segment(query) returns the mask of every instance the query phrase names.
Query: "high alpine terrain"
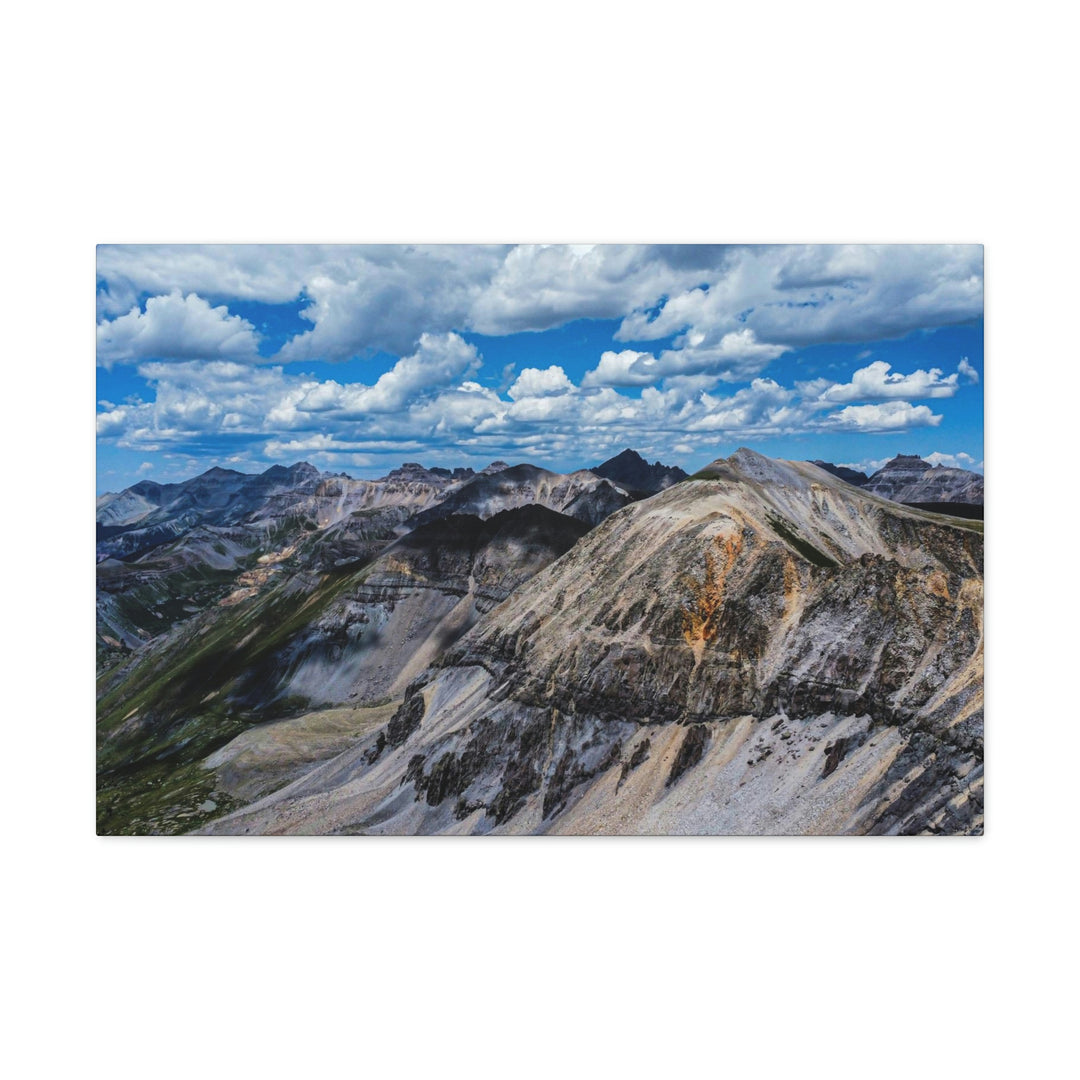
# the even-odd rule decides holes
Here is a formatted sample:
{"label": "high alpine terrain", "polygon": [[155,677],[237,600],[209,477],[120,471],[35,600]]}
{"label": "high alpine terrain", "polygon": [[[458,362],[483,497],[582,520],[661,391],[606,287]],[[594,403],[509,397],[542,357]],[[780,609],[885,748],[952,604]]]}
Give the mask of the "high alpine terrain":
{"label": "high alpine terrain", "polygon": [[632,498],[626,492],[586,471],[565,476],[526,465],[511,468],[498,461],[479,473],[407,465],[374,482],[323,474],[306,463],[253,477],[217,468],[179,485],[140,484],[98,502],[99,826],[103,831],[175,831],[227,801],[202,798],[207,778],[194,765],[202,755],[251,725],[307,707],[378,705],[401,696],[408,681],[526,579],[570,548],[597,521]]}
{"label": "high alpine terrain", "polygon": [[[168,524],[167,506],[196,515],[185,532],[153,548],[99,552],[101,637],[99,691],[99,830],[106,832],[329,833],[976,833],[982,830],[982,523],[901,505],[809,463],[776,461],[742,450],[652,494],[587,472],[561,476],[528,466],[453,473],[410,466],[379,482],[299,473],[297,487],[246,500],[242,480],[211,499],[149,489],[106,499],[114,527],[132,531]],[[177,600],[172,580],[193,585]]]}

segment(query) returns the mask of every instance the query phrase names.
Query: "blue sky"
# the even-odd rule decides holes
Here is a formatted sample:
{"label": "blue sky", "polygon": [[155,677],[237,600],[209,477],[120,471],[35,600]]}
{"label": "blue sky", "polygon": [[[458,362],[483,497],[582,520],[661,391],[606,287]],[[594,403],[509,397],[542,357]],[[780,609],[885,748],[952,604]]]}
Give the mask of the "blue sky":
{"label": "blue sky", "polygon": [[983,436],[982,248],[975,246],[918,245],[672,246],[656,245],[394,246],[100,246],[98,249],[98,491],[118,490],[143,478],[172,482],[217,465],[250,472],[306,459],[324,470],[377,478],[406,460],[446,466],[528,461],[561,471],[597,464],[628,446],[690,471],[745,444],[777,458],[820,458],[871,470],[900,451],[981,471]]}

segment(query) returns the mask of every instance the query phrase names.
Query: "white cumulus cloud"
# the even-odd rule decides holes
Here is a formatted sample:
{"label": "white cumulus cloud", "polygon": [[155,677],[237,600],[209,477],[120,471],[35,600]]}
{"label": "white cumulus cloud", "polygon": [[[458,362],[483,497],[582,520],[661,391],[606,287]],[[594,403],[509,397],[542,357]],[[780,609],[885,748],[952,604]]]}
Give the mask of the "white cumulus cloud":
{"label": "white cumulus cloud", "polygon": [[194,293],[184,296],[178,288],[167,294],[149,298],[142,312],[136,305],[125,315],[99,323],[97,329],[97,354],[99,363],[109,368],[114,363],[129,363],[151,358],[174,359],[211,359],[254,360],[257,356],[259,337],[251,323],[239,316],[230,315],[226,306],[212,307],[209,302]]}
{"label": "white cumulus cloud", "polygon": [[939,414],[933,414],[930,408],[924,405],[914,406],[906,401],[889,401],[879,404],[850,405],[822,419],[820,426],[824,428],[859,431],[869,433],[907,430],[916,427],[938,426],[944,417]]}
{"label": "white cumulus cloud", "polygon": [[929,454],[923,455],[923,459],[933,465],[979,472],[983,472],[983,461],[978,461],[971,455],[965,452],[945,453],[935,451]]}
{"label": "white cumulus cloud", "polygon": [[[736,379],[751,378],[787,349],[824,342],[868,342],[970,321],[982,312],[982,250],[979,246],[857,245],[734,246],[684,245],[501,245],[298,245],[180,246],[101,247],[98,254],[99,304],[105,326],[144,293],[172,295],[173,291],[278,304],[299,299],[311,328],[293,335],[275,361],[345,360],[381,349],[399,357],[411,353],[422,334],[473,331],[494,336],[555,327],[580,318],[622,319],[617,339],[628,344],[674,338],[669,349],[661,348],[655,376],[712,372]],[[190,334],[171,335],[172,355],[191,358],[208,355],[194,324]],[[112,347],[122,355],[129,346],[119,339]],[[254,351],[240,339],[229,347]],[[590,385],[605,385],[598,369]],[[128,323],[109,332],[122,337]]]}
{"label": "white cumulus cloud", "polygon": [[399,411],[415,399],[460,380],[480,368],[481,362],[475,346],[467,343],[456,333],[433,334],[423,333],[415,352],[400,359],[371,386],[359,384],[342,385],[332,380],[312,387],[297,404],[298,410],[311,412],[336,411],[345,417]]}
{"label": "white cumulus cloud", "polygon": [[599,387],[603,386],[624,387],[650,385],[656,382],[660,376],[657,359],[650,353],[627,349],[619,352],[604,351],[596,368],[585,373],[582,382],[582,387]]}
{"label": "white cumulus cloud", "polygon": [[[936,247],[495,246],[377,246],[104,248],[99,250],[100,363],[133,363],[149,387],[138,399],[104,386],[97,421],[102,440],[135,452],[157,447],[222,460],[286,460],[315,455],[329,465],[443,449],[454,461],[602,459],[625,446],[656,447],[656,456],[700,453],[707,460],[725,442],[823,433],[893,433],[938,427],[944,418],[918,399],[948,399],[980,375],[966,356],[948,376],[936,367],[900,373],[862,348],[853,374],[795,380],[767,377],[770,364],[793,348],[830,341],[865,343],[978,318],[982,304],[981,248]],[[602,350],[576,386],[568,363],[520,368],[525,354],[484,373],[479,348],[461,336],[469,331],[495,335],[554,327],[584,317],[620,320],[616,347]],[[302,305],[305,324],[268,363],[259,363],[256,326],[228,310],[232,299]],[[363,378],[363,363],[345,364],[334,380],[303,373],[306,362],[360,358],[376,350],[398,358],[380,377]]]}
{"label": "white cumulus cloud", "polygon": [[507,392],[509,397],[515,400],[534,397],[544,397],[572,392],[575,388],[561,366],[553,365],[545,369],[527,368],[522,370]]}
{"label": "white cumulus cloud", "polygon": [[875,360],[869,365],[854,372],[850,383],[833,385],[820,394],[819,400],[826,403],[838,403],[909,398],[940,398],[954,396],[958,387],[958,377],[956,373],[944,377],[940,369],[932,368],[928,371],[920,369],[906,375],[892,372],[890,363]]}

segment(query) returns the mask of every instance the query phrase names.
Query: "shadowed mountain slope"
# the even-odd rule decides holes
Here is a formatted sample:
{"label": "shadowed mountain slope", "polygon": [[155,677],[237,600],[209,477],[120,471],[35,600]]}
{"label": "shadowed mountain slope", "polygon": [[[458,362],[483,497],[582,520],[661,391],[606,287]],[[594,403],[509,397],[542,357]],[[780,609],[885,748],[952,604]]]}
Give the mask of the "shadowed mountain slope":
{"label": "shadowed mountain slope", "polygon": [[598,476],[603,477],[630,491],[652,494],[665,489],[686,478],[686,472],[677,466],[665,466],[658,461],[650,465],[640,454],[628,448],[619,454],[590,470]]}
{"label": "shadowed mountain slope", "polygon": [[206,801],[208,776],[191,771],[197,761],[252,725],[319,705],[374,705],[402,696],[409,681],[519,585],[571,547],[587,530],[585,523],[534,504],[502,512],[486,520],[460,515],[424,525],[387,546],[372,560],[324,562],[327,534],[315,534],[294,547],[265,557],[234,581],[235,588],[103,673],[99,680],[99,827],[104,831],[173,831],[184,821],[189,828],[199,819],[194,808]]}
{"label": "shadowed mountain slope", "polygon": [[481,473],[472,478],[431,508],[417,515],[414,523],[421,525],[453,515],[464,514],[485,518],[504,510],[534,504],[542,505],[592,526],[630,501],[630,496],[620,488],[584,469],[564,476],[529,464],[520,464],[489,474]]}
{"label": "shadowed mountain slope", "polygon": [[810,463],[855,486],[862,486],[868,480],[868,476],[863,472],[820,460],[814,460]]}

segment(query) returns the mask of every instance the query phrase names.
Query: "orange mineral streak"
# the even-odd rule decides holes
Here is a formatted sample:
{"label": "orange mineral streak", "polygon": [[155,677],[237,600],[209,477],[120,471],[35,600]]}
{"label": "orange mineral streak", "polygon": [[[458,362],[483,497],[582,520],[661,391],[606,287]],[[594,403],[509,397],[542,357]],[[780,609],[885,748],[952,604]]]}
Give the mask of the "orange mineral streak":
{"label": "orange mineral streak", "polygon": [[683,581],[690,593],[690,604],[683,609],[683,631],[685,640],[691,647],[716,640],[723,605],[726,581],[743,547],[742,534],[714,537],[712,546],[705,552],[705,573],[703,582],[687,576]]}
{"label": "orange mineral streak", "polygon": [[930,593],[951,602],[952,598],[949,592],[948,585],[948,581],[946,575],[940,571],[936,571],[929,576],[927,580],[927,588]]}
{"label": "orange mineral streak", "polygon": [[784,616],[786,617],[798,597],[800,586],[799,574],[792,557],[787,555],[784,562],[783,571],[784,605]]}

